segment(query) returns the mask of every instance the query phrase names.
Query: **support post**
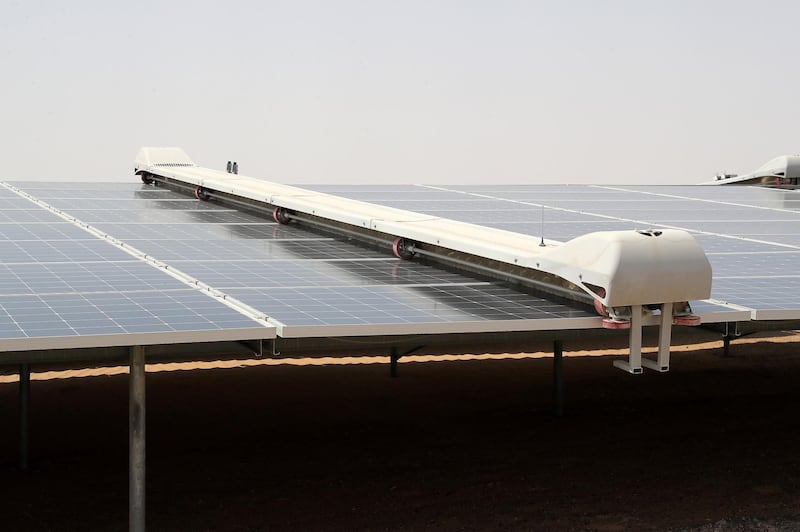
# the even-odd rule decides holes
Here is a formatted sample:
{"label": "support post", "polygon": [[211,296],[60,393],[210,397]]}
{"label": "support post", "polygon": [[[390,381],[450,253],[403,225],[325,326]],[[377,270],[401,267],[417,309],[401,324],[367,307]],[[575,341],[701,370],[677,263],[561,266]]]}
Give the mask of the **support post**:
{"label": "support post", "polygon": [[29,466],[29,422],[30,400],[30,366],[26,363],[22,363],[19,368],[19,395],[18,399],[19,421],[19,466],[20,470],[26,470]]}
{"label": "support post", "polygon": [[400,356],[398,352],[396,347],[392,347],[390,351],[390,376],[393,378],[397,378],[397,367]]}
{"label": "support post", "polygon": [[734,333],[731,333],[731,326],[730,322],[726,322],[725,327],[725,331],[723,337],[723,357],[730,357],[730,347],[731,341],[736,335],[737,329],[734,329]]}
{"label": "support post", "polygon": [[730,357],[731,355],[730,348],[732,340],[742,336],[742,334],[739,330],[738,326],[738,322],[731,323],[726,321],[724,334],[722,338],[723,340],[723,357]]}
{"label": "support post", "polygon": [[671,337],[671,331],[673,319],[672,312],[673,306],[673,302],[667,302],[662,305],[660,320],[659,337],[657,360],[643,359],[642,364],[648,368],[660,372],[669,372]]}
{"label": "support post", "polygon": [[563,402],[564,398],[563,381],[563,346],[561,340],[554,340],[553,351],[554,356],[553,363],[553,374],[554,378],[553,387],[553,401],[554,415],[557,417],[563,417]]}
{"label": "support post", "polygon": [[641,353],[642,343],[642,325],[643,321],[642,312],[642,305],[631,305],[631,312],[630,334],[629,347],[629,356],[628,361],[618,360],[614,361],[614,366],[624,370],[632,374],[642,374],[642,357]]}
{"label": "support post", "polygon": [[145,352],[143,346],[133,346],[130,351],[129,402],[129,531],[134,532],[144,532],[145,528],[145,459],[146,455],[145,424]]}

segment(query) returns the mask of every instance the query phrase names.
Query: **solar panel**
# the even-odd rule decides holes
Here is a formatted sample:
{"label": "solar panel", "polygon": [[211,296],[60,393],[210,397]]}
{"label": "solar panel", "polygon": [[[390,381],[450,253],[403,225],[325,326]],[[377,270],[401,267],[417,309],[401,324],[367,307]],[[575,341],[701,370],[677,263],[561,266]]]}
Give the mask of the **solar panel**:
{"label": "solar panel", "polygon": [[[183,282],[164,270],[146,262],[30,201],[14,195],[16,207],[27,207],[5,210],[0,225],[0,351],[98,347],[269,338],[274,337],[274,329],[238,311],[228,304]],[[100,186],[97,194],[103,196],[116,189]],[[3,198],[14,192],[0,188]],[[40,190],[52,192],[49,187]]]}
{"label": "solar panel", "polygon": [[645,186],[606,187],[594,186],[536,185],[453,186],[430,188],[434,200],[420,200],[425,186],[398,187],[385,191],[376,186],[354,186],[311,185],[307,188],[355,199],[414,210],[418,202],[421,212],[485,226],[556,240],[566,241],[592,231],[655,228],[679,228],[691,232],[705,249],[714,269],[712,300],[736,304],[752,309],[754,319],[800,319],[800,297],[793,275],[796,255],[783,252],[800,249],[800,236],[796,229],[800,220],[800,192],[752,187]]}
{"label": "solar panel", "polygon": [[91,238],[83,229],[68,222],[53,221],[53,222],[33,224],[9,223],[0,223],[0,241],[18,241],[16,242],[35,240],[45,241],[68,240],[74,241],[78,240]]}
{"label": "solar panel", "polygon": [[102,262],[55,262],[12,264],[0,264],[0,294],[16,294],[71,293],[101,291],[166,290],[187,288],[184,283],[141,261]]}
{"label": "solar panel", "polygon": [[295,337],[329,335],[332,327],[340,335],[390,334],[454,333],[475,332],[571,329],[600,327],[595,313],[517,291],[492,283],[419,285],[386,285],[267,288],[230,289],[225,291],[252,306],[276,309],[273,314],[279,322],[279,335],[286,337]]}
{"label": "solar panel", "polygon": [[75,211],[100,211],[125,209],[129,210],[136,204],[144,201],[150,210],[162,208],[172,210],[230,211],[234,209],[216,204],[200,204],[193,198],[182,196],[174,197],[173,196],[160,198],[118,199],[105,198],[101,203],[92,198],[54,198],[46,199],[48,204],[60,209],[65,208]]}
{"label": "solar panel", "polygon": [[[138,192],[153,187],[139,186],[97,188],[96,197],[91,187],[52,183],[43,189],[56,207],[166,263],[175,269],[214,288],[270,317],[282,336],[323,336],[527,330],[600,327],[600,317],[583,307],[550,301],[503,285],[418,263],[398,260],[387,249],[379,251],[338,238],[328,238],[300,227],[278,225],[271,219],[195,200],[194,210],[175,202],[184,197],[171,192],[157,201]],[[115,210],[86,207],[111,201]],[[430,196],[430,191],[418,189],[419,196]],[[77,208],[69,207],[74,198]],[[28,189],[38,195],[39,190]]]}
{"label": "solar panel", "polygon": [[[67,240],[28,240],[6,241],[0,240],[0,263],[4,264],[15,263],[76,262],[99,261],[131,261],[131,256],[123,251],[95,238]],[[92,236],[85,233],[87,237]]]}
{"label": "solar panel", "polygon": [[0,223],[50,223],[52,220],[51,216],[47,212],[40,209],[29,209],[25,210],[21,209],[10,209],[0,212]]}
{"label": "solar panel", "polygon": [[[95,222],[91,224],[96,228],[123,241],[132,241],[136,246],[136,241],[141,240],[153,241],[157,240],[174,241],[198,240],[202,241],[224,239],[258,239],[281,238],[280,234],[285,234],[287,230],[271,222],[264,222],[255,223],[246,223],[215,224],[193,223],[173,224],[169,225],[152,223],[122,222],[111,223]],[[314,237],[320,236],[313,233],[308,233]]]}
{"label": "solar panel", "polygon": [[163,224],[202,223],[257,223],[262,220],[253,215],[233,210],[198,210],[176,209],[150,209],[146,210],[124,209],[119,208],[112,210],[86,210],[67,208],[66,210],[71,215],[86,223],[93,224],[97,222],[112,223],[117,222],[128,223],[145,222]]}
{"label": "solar panel", "polygon": [[[217,331],[227,329],[254,329],[255,322],[245,320],[242,315],[199,292],[191,289],[156,291],[121,291],[28,295],[20,297],[0,295],[0,338],[13,341],[0,342],[0,346],[16,349],[33,346],[61,347],[61,337],[81,337],[101,335],[116,335],[116,338],[102,338],[105,345],[135,345],[136,338],[124,338],[124,335],[182,332]],[[158,336],[159,343],[170,343],[170,339],[164,334]],[[98,345],[98,339],[86,341],[85,346]]]}
{"label": "solar panel", "polygon": [[205,261],[171,261],[174,265],[186,273],[222,290],[245,287],[258,288],[283,287],[320,287],[378,285],[439,285],[452,284],[459,285],[470,284],[476,281],[458,274],[436,269],[422,264],[406,262],[402,263],[393,258],[342,260],[303,259],[299,257],[291,260]]}
{"label": "solar panel", "polygon": [[[287,240],[283,238],[268,239],[264,231],[248,239],[243,238],[227,239],[219,235],[215,241],[213,233],[200,232],[204,237],[198,239],[198,232],[193,232],[193,237],[180,240],[166,239],[161,235],[157,238],[148,238],[130,239],[131,244],[141,248],[145,248],[154,256],[179,266],[181,261],[221,261],[230,262],[266,259],[376,259],[387,259],[385,254],[353,246],[347,246],[334,239],[316,236],[294,240]],[[213,240],[213,247],[208,244],[209,240]],[[110,234],[116,234],[113,228]]]}

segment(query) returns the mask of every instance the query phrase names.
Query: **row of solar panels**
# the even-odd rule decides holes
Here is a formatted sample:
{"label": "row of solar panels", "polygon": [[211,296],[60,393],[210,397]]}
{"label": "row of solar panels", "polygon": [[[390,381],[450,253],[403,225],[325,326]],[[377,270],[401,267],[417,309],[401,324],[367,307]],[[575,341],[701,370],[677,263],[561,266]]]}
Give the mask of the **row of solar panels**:
{"label": "row of solar panels", "polygon": [[[0,189],[6,220],[0,223],[2,256],[0,283],[0,349],[15,350],[126,345],[275,337],[276,331],[286,337],[465,332],[596,326],[594,315],[487,282],[399,260],[389,255],[292,227],[282,227],[267,219],[187,197],[167,190],[135,185],[60,184],[24,183],[25,193],[9,188]],[[145,254],[170,265],[166,269],[144,258]],[[251,308],[255,311],[244,315],[239,308]]]}
{"label": "row of solar panels", "polygon": [[795,269],[800,262],[800,195],[797,191],[748,187],[659,186],[619,187],[550,185],[432,187],[334,186],[310,185],[316,190],[388,206],[414,209],[420,212],[536,236],[565,241],[591,231],[657,228],[674,228],[690,231],[705,250],[713,268],[712,302],[731,304],[750,311],[750,320],[800,319],[800,273]]}
{"label": "row of solar panels", "polygon": [[[512,289],[502,283],[469,277],[413,262],[397,260],[389,253],[324,236],[295,225],[281,226],[264,217],[149,185],[80,183],[14,183],[0,189],[0,351],[121,345],[286,337],[332,336],[579,329],[600,327],[599,317],[584,309]],[[547,186],[433,188],[410,186],[308,187],[348,197],[529,234],[561,241],[600,229],[629,229],[653,226],[680,227],[694,232],[710,257],[715,270],[713,301],[692,303],[705,322],[757,319],[798,319],[800,310],[791,263],[800,251],[800,242],[790,230],[797,213],[791,191],[686,187],[615,188]]]}

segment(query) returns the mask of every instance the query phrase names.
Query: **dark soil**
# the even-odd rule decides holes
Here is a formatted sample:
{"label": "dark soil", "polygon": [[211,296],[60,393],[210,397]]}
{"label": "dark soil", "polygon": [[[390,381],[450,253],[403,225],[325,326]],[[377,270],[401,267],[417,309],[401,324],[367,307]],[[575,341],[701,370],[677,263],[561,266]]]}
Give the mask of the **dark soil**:
{"label": "dark soil", "polygon": [[[631,376],[613,368],[608,357],[570,357],[565,360],[567,405],[564,418],[553,417],[551,359],[417,363],[401,363],[399,379],[390,379],[388,365],[304,367],[280,366],[147,374],[147,522],[149,530],[706,530],[800,530],[800,354],[797,343],[734,344],[734,358],[721,358],[719,348],[673,354],[671,373]],[[127,379],[126,375],[32,382],[32,470],[17,470],[17,384],[0,384],[0,418],[5,428],[0,439],[0,530],[123,530],[127,528],[128,474]]]}

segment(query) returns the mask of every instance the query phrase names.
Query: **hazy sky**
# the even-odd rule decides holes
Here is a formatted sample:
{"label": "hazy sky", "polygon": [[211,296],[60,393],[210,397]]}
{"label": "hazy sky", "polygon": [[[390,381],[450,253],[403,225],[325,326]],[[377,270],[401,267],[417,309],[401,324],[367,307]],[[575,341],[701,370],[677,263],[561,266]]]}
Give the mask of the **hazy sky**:
{"label": "hazy sky", "polygon": [[693,183],[713,178],[717,171],[748,172],[774,156],[800,152],[799,2],[793,1],[411,1],[301,1],[149,2],[0,0],[0,150],[3,179],[130,180],[135,152],[143,145],[182,146],[199,165],[223,168],[227,159],[238,160],[241,173],[287,183],[501,183]]}

